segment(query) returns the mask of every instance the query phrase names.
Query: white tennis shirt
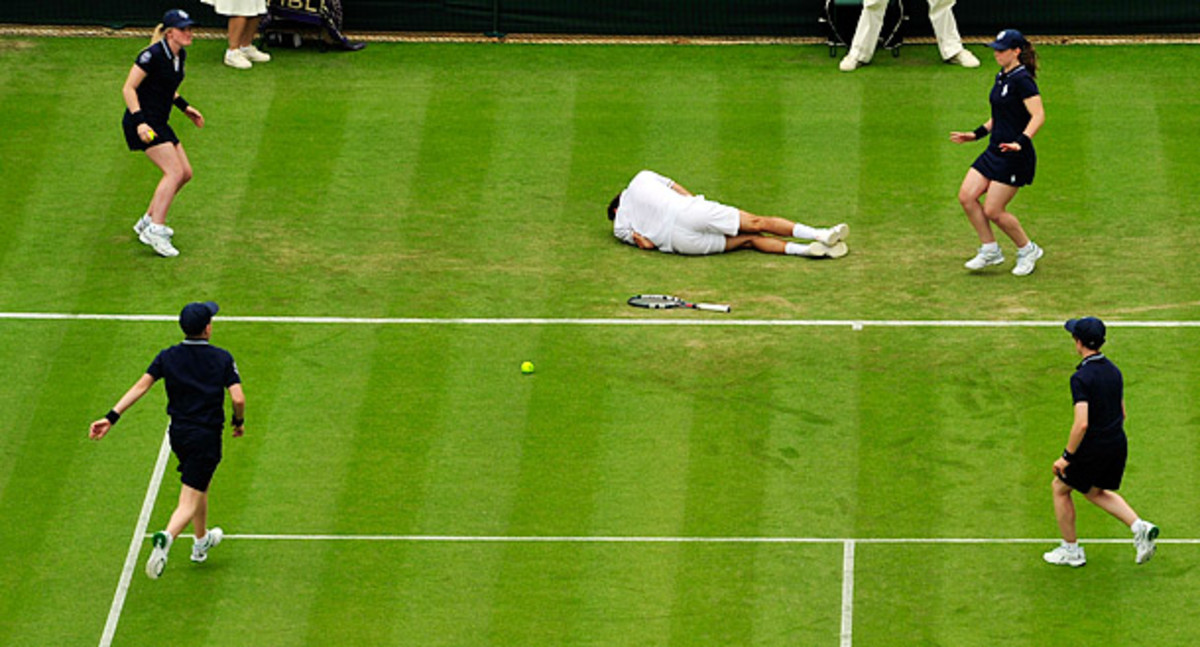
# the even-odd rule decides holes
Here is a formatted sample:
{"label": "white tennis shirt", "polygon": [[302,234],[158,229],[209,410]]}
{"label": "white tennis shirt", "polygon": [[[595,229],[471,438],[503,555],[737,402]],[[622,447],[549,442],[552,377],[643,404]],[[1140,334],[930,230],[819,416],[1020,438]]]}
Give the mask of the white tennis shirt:
{"label": "white tennis shirt", "polygon": [[621,195],[620,203],[613,222],[614,236],[628,244],[635,245],[633,231],[649,239],[663,252],[673,252],[671,245],[671,236],[675,223],[676,215],[695,199],[680,194],[673,190],[674,181],[650,170],[643,170],[634,177]]}

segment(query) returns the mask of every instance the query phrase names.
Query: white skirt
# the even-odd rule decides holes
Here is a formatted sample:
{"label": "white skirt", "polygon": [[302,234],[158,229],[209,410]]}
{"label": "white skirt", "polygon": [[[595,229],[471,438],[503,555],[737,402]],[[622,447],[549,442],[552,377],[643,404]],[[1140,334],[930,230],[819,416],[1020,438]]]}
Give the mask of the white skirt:
{"label": "white skirt", "polygon": [[221,15],[228,16],[232,16],[249,17],[267,14],[266,0],[200,0],[205,4],[213,6],[216,12]]}

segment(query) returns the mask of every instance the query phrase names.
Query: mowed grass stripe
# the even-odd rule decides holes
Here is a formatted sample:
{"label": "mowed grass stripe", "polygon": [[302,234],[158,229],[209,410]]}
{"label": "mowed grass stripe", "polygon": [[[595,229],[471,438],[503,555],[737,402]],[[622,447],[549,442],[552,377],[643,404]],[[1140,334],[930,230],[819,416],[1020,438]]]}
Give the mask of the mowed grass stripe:
{"label": "mowed grass stripe", "polygon": [[[101,446],[86,440],[88,418],[59,400],[62,393],[88,401],[111,397],[107,392],[118,380],[91,379],[101,367],[122,366],[122,359],[115,356],[115,347],[136,345],[131,335],[117,333],[108,337],[114,346],[93,348],[94,331],[71,327],[58,329],[21,325],[5,327],[3,358],[9,387],[5,389],[3,424],[7,430],[0,453],[0,517],[4,530],[0,561],[0,580],[7,595],[0,597],[0,609],[7,621],[0,624],[0,642],[7,644],[95,640],[108,608],[91,602],[110,599],[120,571],[123,551],[98,556],[92,549],[98,543],[128,544],[129,528],[121,514],[127,512],[130,523],[137,518],[138,487],[144,491],[148,470],[121,470],[137,462],[143,439],[149,465],[153,465],[152,446],[162,435],[140,437],[139,415],[131,415],[121,430]],[[146,407],[161,407],[161,399],[148,396]],[[141,369],[131,368],[130,377]]]}

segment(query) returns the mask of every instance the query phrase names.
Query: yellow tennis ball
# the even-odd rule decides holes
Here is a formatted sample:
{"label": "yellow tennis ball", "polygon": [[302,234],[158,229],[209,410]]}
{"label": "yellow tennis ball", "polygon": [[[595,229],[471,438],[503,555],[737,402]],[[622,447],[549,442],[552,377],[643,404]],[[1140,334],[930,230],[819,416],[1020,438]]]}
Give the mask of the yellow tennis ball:
{"label": "yellow tennis ball", "polygon": [[152,129],[148,129],[148,136],[150,141],[152,141],[157,137],[156,133]]}
{"label": "yellow tennis ball", "polygon": [[534,364],[530,361],[524,361],[521,365],[521,369],[522,373],[527,375],[534,373],[535,369]]}

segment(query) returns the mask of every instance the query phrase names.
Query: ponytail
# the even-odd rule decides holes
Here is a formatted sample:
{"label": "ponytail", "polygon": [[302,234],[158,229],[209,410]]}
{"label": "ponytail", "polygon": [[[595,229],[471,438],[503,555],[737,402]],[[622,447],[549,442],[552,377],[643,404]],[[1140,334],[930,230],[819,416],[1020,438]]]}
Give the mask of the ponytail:
{"label": "ponytail", "polygon": [[1031,77],[1036,78],[1038,65],[1038,55],[1032,43],[1026,40],[1020,51],[1018,58],[1020,63],[1024,65]]}
{"label": "ponytail", "polygon": [[163,39],[165,35],[165,30],[163,24],[159,23],[154,29],[151,38],[150,44],[152,45]]}

